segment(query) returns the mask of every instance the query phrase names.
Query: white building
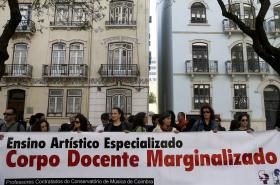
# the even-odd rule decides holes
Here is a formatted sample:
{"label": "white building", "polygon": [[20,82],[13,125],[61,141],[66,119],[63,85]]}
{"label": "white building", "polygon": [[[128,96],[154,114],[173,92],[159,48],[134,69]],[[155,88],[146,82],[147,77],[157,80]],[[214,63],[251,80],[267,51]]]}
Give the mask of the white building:
{"label": "white building", "polygon": [[[23,18],[8,46],[8,50],[10,57],[6,63],[6,71],[0,82],[0,112],[4,112],[5,108],[9,106],[16,107],[20,118],[27,119],[33,114],[40,112],[44,113],[51,124],[59,124],[68,121],[68,115],[81,113],[88,117],[93,124],[100,123],[100,115],[104,112],[111,112],[112,107],[117,106],[123,109],[126,114],[134,114],[141,111],[148,112],[148,86],[149,30],[149,0],[120,0],[100,1],[102,6],[107,8],[103,10],[104,18],[96,22],[90,13],[86,12],[85,4],[80,1],[73,2],[58,0],[53,7],[43,11],[40,19],[35,16],[37,12],[32,9],[31,1],[20,0],[20,8]],[[0,34],[9,17],[9,9],[6,5],[0,12]]]}
{"label": "white building", "polygon": [[[274,72],[271,68],[256,55],[252,48],[252,40],[240,31],[237,26],[227,19],[222,16],[220,7],[216,0],[201,0],[181,1],[182,0],[173,2],[169,16],[172,16],[172,33],[166,37],[172,37],[172,56],[173,70],[173,88],[174,112],[183,111],[190,115],[198,115],[200,107],[206,103],[210,103],[214,109],[216,114],[220,115],[225,126],[228,127],[231,120],[236,117],[242,112],[246,112],[250,114],[252,127],[256,130],[262,130],[271,129],[275,123],[277,114],[280,114],[280,82],[279,75]],[[268,36],[272,44],[278,48],[280,45],[280,0],[272,0],[270,8],[267,15],[267,20],[266,24]],[[236,0],[231,2],[232,6],[232,10],[244,20],[246,24],[253,26],[252,21],[253,16],[252,12],[257,12],[260,8],[260,4],[256,4],[252,7],[248,4],[249,0]],[[162,7],[161,12],[168,11],[168,8]],[[160,30],[158,34],[162,35],[164,31]],[[161,50],[158,55],[162,55]]]}

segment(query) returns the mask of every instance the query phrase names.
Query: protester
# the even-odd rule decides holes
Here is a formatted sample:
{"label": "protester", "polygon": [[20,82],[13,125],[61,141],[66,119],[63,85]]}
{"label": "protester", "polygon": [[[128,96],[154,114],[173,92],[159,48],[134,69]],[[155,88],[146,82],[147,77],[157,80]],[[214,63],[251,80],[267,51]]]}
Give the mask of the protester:
{"label": "protester", "polygon": [[49,123],[45,120],[41,120],[33,126],[32,129],[33,132],[49,132],[50,127],[49,129]]}
{"label": "protester", "polygon": [[158,121],[160,117],[160,114],[153,114],[152,117],[152,124],[154,125],[146,125],[146,131],[149,132],[153,132],[153,131],[157,126],[159,123]]}
{"label": "protester", "polygon": [[109,124],[109,114],[107,113],[103,113],[101,116],[101,124],[98,125],[95,130],[97,132],[103,132],[105,127]]}
{"label": "protester", "polygon": [[178,131],[182,132],[186,132],[191,130],[192,127],[190,123],[189,125],[189,121],[190,120],[186,119],[186,116],[184,112],[180,112],[177,114],[177,118],[178,122],[176,127]]}
{"label": "protester", "polygon": [[74,127],[72,131],[76,131],[81,132],[79,131],[86,132],[88,131],[88,121],[86,117],[82,114],[77,114],[75,117]]}
{"label": "protester", "polygon": [[235,120],[231,120],[230,127],[229,131],[234,131],[239,128],[239,122],[238,121],[234,119]]}
{"label": "protester", "polygon": [[255,131],[251,128],[250,127],[250,118],[249,114],[245,113],[241,114],[238,118],[239,124],[240,124],[239,128],[236,129],[236,131],[244,131],[251,132]]}
{"label": "protester", "polygon": [[218,125],[218,131],[226,131],[226,129],[225,128],[221,126],[221,120],[220,116],[215,116],[215,120]]}
{"label": "protester", "polygon": [[121,131],[128,132],[129,130],[128,126],[124,121],[124,115],[123,111],[119,108],[118,107],[114,107],[112,110],[112,114],[111,118],[112,122],[109,123],[107,127],[105,127],[104,131],[109,132],[123,132]]}
{"label": "protester", "polygon": [[192,131],[209,131],[211,130],[215,132],[218,131],[218,126],[215,120],[215,118],[214,111],[210,105],[205,105],[201,107],[200,112],[200,119],[196,121],[191,130]]}
{"label": "protester", "polygon": [[143,112],[141,112],[137,113],[134,117],[133,122],[133,129],[131,129],[135,132],[146,132],[145,126],[146,126],[148,122],[148,118],[147,114]]}
{"label": "protester", "polygon": [[171,120],[171,116],[170,112],[165,112],[167,113],[163,113],[160,117],[159,120],[159,124],[157,126],[153,131],[154,132],[179,132],[176,128],[172,127],[171,122],[172,122]]}
{"label": "protester", "polygon": [[42,120],[45,120],[45,114],[43,113],[36,113],[36,114],[31,116],[29,122],[29,126],[26,131],[32,131],[32,127],[37,123]]}
{"label": "protester", "polygon": [[15,120],[17,120],[16,111],[16,109],[12,107],[8,107],[3,114],[4,115],[4,119],[5,123],[1,125],[0,126],[0,132],[21,132],[25,131],[25,128]]}

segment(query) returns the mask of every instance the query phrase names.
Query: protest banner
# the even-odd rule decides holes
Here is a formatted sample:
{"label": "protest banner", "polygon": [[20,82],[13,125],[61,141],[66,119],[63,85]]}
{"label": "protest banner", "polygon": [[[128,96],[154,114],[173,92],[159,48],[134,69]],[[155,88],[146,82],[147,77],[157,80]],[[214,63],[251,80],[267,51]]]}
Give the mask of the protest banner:
{"label": "protest banner", "polygon": [[279,144],[280,138],[280,132],[276,131],[258,133],[234,132],[221,132],[215,133],[211,132],[179,133],[96,133],[89,132],[85,133],[0,133],[0,184],[126,184],[185,185],[207,185],[211,184],[222,185],[234,185],[238,184],[255,185],[267,184],[271,185],[280,184],[280,164],[279,160],[280,154]]}

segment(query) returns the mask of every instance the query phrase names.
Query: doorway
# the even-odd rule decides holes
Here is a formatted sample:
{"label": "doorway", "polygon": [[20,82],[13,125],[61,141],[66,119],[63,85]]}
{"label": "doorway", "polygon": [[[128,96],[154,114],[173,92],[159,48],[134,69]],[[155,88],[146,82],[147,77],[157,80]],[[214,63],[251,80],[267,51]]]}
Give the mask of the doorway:
{"label": "doorway", "polygon": [[274,129],[274,126],[276,122],[278,114],[279,116],[280,114],[280,95],[279,90],[276,86],[272,85],[268,85],[264,90],[264,103],[265,107],[266,125],[266,130],[270,130]]}
{"label": "doorway", "polygon": [[10,90],[8,93],[8,100],[7,107],[12,107],[16,109],[17,113],[17,120],[24,120],[24,114],[25,98],[25,91],[23,90],[17,89],[13,89],[15,90]]}

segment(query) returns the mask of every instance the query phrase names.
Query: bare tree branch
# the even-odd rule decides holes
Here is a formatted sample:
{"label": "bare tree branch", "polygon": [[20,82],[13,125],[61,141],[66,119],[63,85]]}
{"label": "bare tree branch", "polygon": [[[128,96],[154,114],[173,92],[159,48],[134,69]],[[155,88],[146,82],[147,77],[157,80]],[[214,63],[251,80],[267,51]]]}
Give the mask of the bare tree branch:
{"label": "bare tree branch", "polygon": [[[265,18],[266,15],[268,10],[271,5],[270,0],[259,0],[261,7],[254,21],[255,21],[255,27],[251,27],[247,26],[244,22],[230,11],[231,8],[229,6],[229,11],[227,10],[223,0],[217,0],[218,3],[222,11],[222,15],[226,17],[231,20],[238,25],[240,29],[252,39],[253,43],[253,47],[256,53],[263,59],[279,74],[280,74],[280,48],[277,48],[271,45],[267,36],[267,34],[264,28]],[[251,1],[251,6],[253,6],[253,4]]]}

